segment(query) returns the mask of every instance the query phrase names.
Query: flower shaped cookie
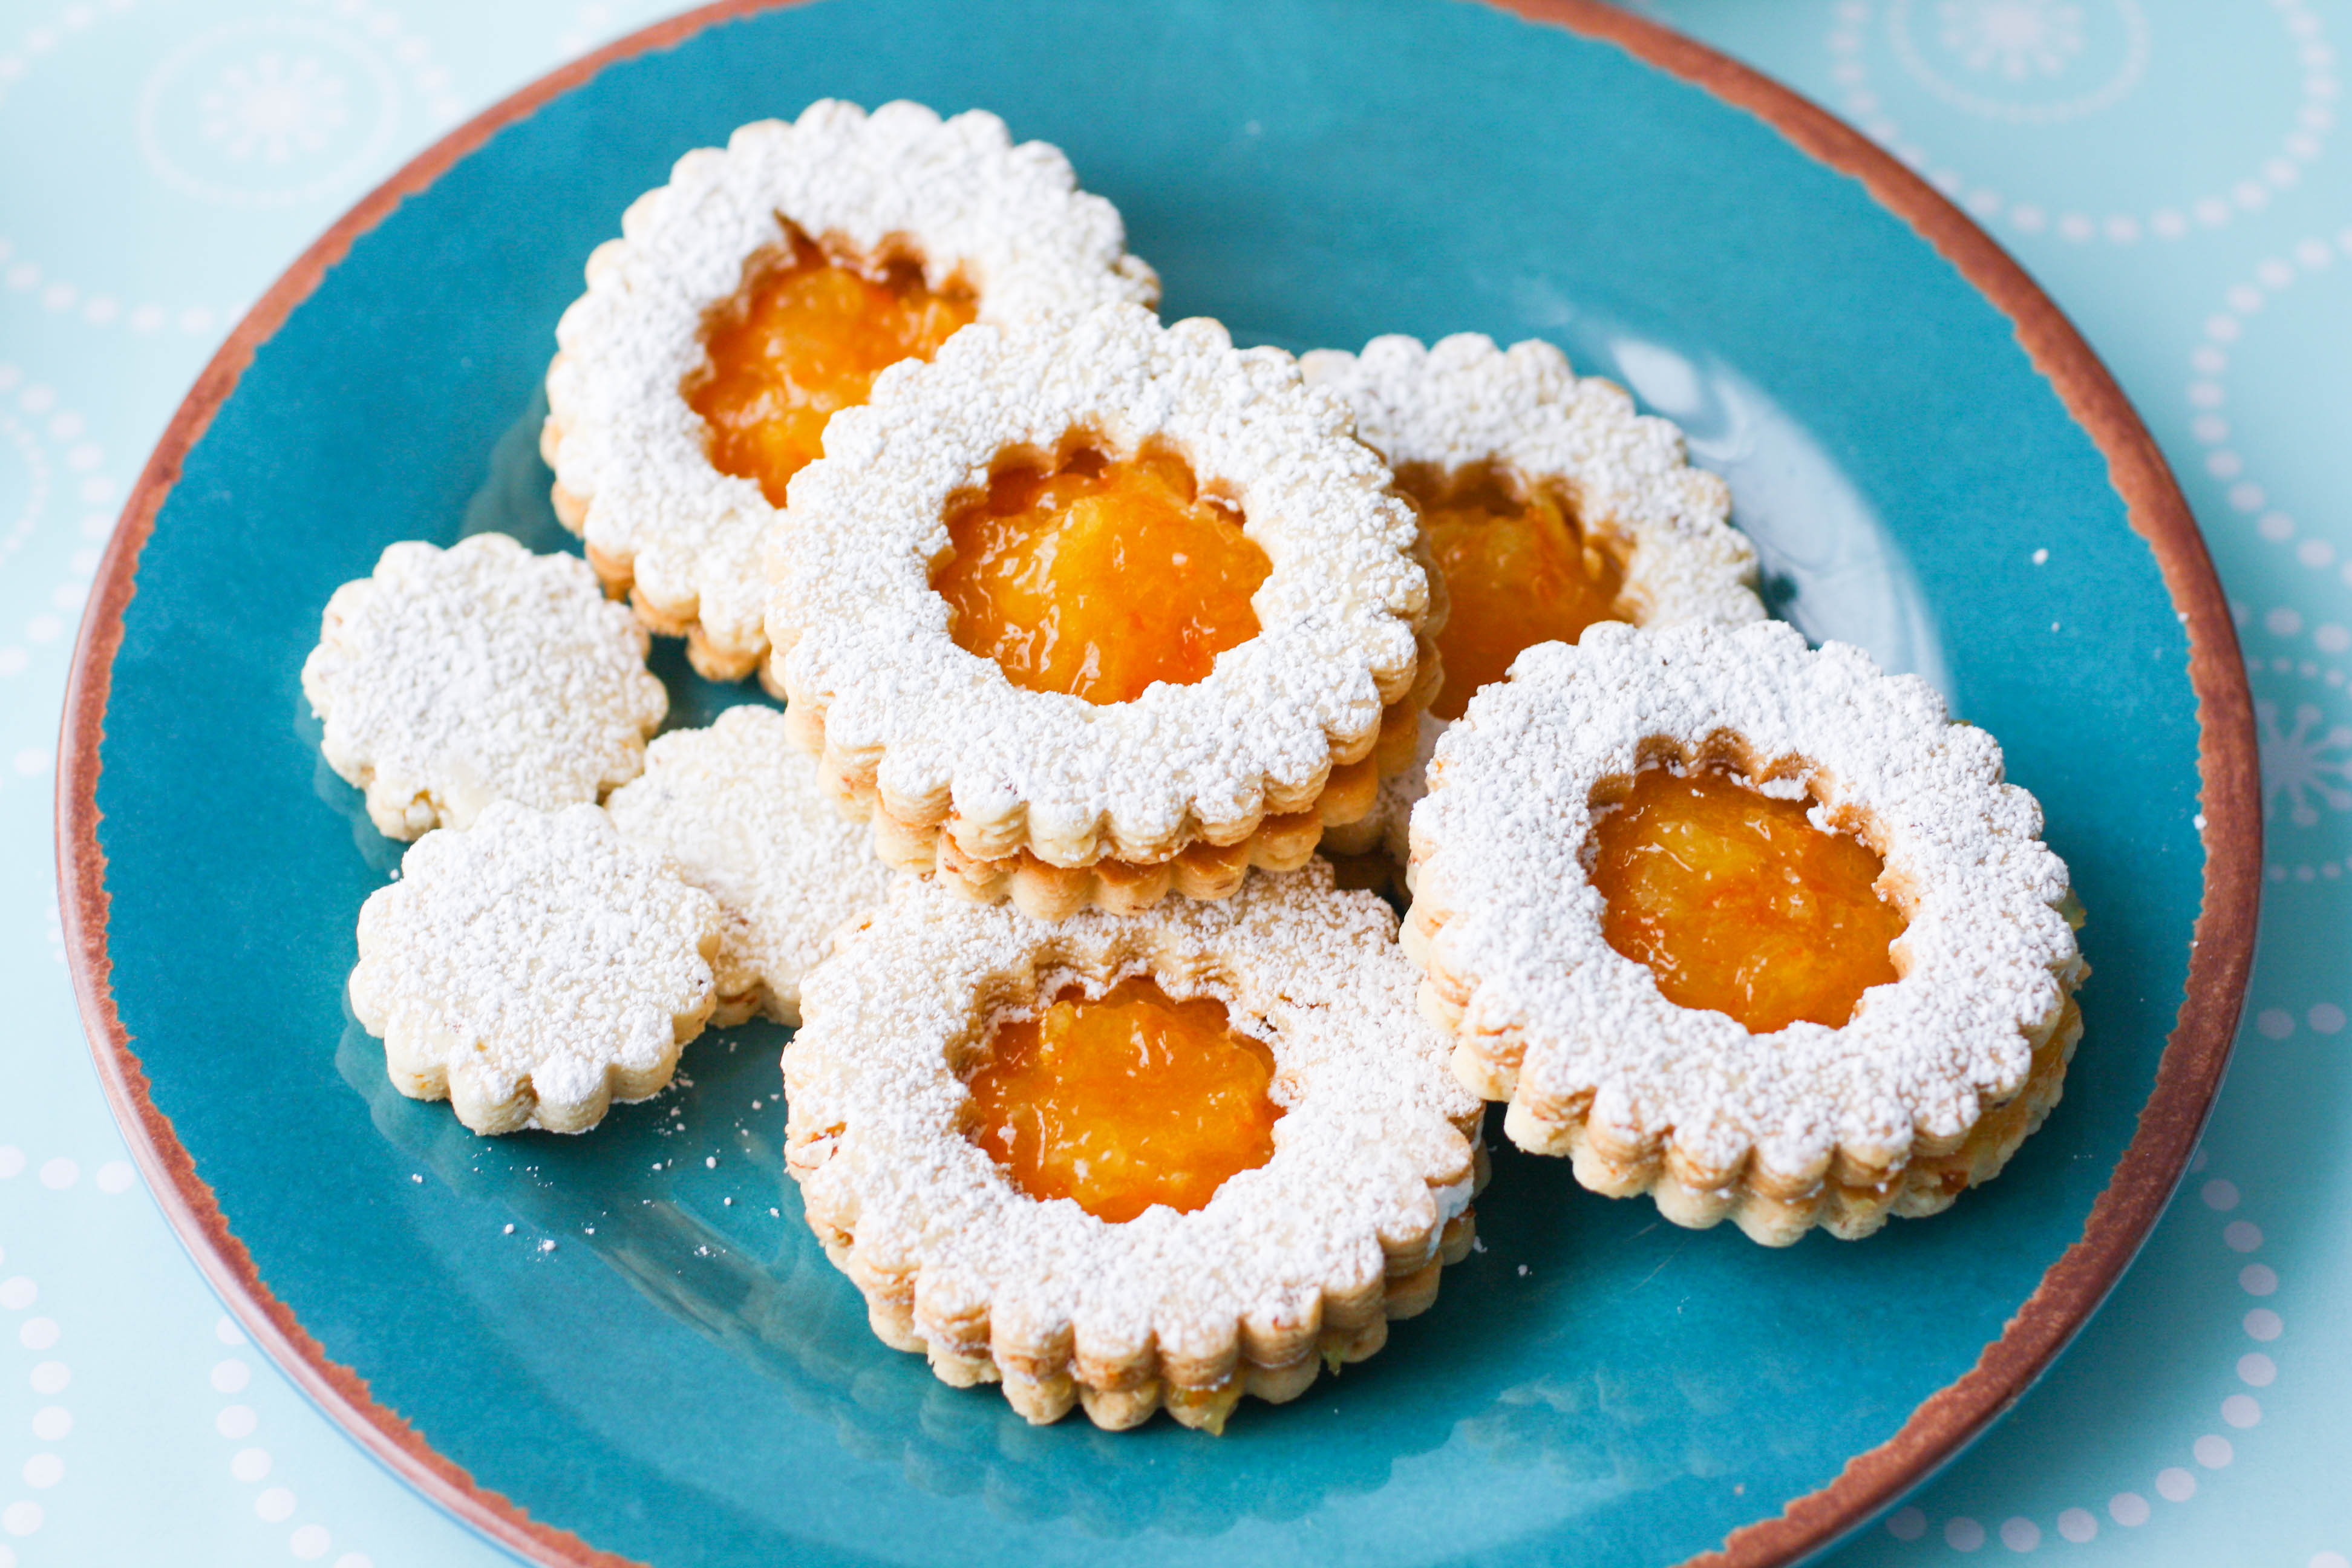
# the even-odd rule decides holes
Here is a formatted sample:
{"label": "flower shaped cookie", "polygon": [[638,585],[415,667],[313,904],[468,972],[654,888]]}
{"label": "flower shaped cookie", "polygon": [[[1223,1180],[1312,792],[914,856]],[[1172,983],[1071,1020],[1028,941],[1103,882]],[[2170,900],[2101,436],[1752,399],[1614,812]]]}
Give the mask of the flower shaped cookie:
{"label": "flower shaped cookie", "polygon": [[[1785,623],[1726,630],[1694,623],[1653,632],[1614,624],[1521,655],[1508,680],[1485,689],[1437,747],[1427,795],[1413,811],[1405,948],[1424,968],[1422,1009],[1454,1036],[1455,1074],[1486,1098],[1509,1101],[1506,1131],[1524,1149],[1569,1156],[1582,1184],[1614,1196],[1650,1192],[1669,1219],[1696,1226],[1730,1217],[1757,1240],[1785,1245],[1817,1223],[1843,1237],[1869,1234],[1892,1214],[1928,1215],[1993,1175],[2056,1102],[2082,1020],[2072,995],[2087,973],[2075,942],[2067,868],[2041,843],[2042,814],[2030,794],[2003,781],[2000,748],[1984,731],[1949,721],[1940,698],[1918,678],[1883,675],[1859,649],[1832,643],[1815,652]],[[1754,1032],[1719,1006],[1676,1003],[1706,968],[1755,994],[1759,952],[1738,934],[1710,953],[1682,941],[1713,907],[1759,892],[1738,883],[1740,853],[1695,827],[1624,860],[1633,875],[1725,871],[1684,906],[1630,911],[1624,895],[1602,892],[1612,821],[1639,804],[1642,781],[1662,770],[1716,779],[1766,816],[1781,801],[1806,806],[1797,821],[1775,820],[1766,838],[1858,840],[1884,867],[1859,887],[1864,914],[1891,904],[1898,936],[1808,943],[1771,963],[1852,964],[1867,987],[1842,998],[1830,1022],[1804,1016]],[[1786,890],[1792,870],[1761,851],[1759,909],[1776,899],[1813,919],[1839,894],[1830,882]],[[1623,948],[1659,933],[1676,957],[1664,973]],[[1884,933],[1885,921],[1857,919],[1838,929]]]}
{"label": "flower shaped cookie", "polygon": [[340,775],[365,791],[370,818],[387,836],[409,840],[436,826],[466,826],[492,801],[511,800],[543,810],[596,799],[641,768],[646,740],[666,715],[667,695],[645,664],[648,637],[622,607],[607,601],[585,563],[566,555],[534,555],[505,535],[482,533],[445,550],[413,541],[388,547],[372,576],[343,584],[328,602],[320,643],[302,667],[302,689],[323,725],[324,755]]}
{"label": "flower shaped cookie", "polygon": [[[1110,203],[1080,191],[1063,154],[1042,142],[1013,143],[999,118],[975,110],[944,121],[924,106],[896,101],[873,111],[823,100],[793,121],[766,121],[739,128],[724,149],[700,149],[680,158],[668,183],[631,204],[619,238],[599,247],[587,262],[588,291],[563,314],[547,383],[550,410],[541,449],[556,473],[557,515],[585,539],[590,561],[654,630],[686,637],[694,668],[709,679],[740,679],[764,655],[761,539],[783,505],[782,489],[713,460],[721,437],[693,402],[725,368],[711,362],[718,336],[745,327],[761,340],[820,333],[824,346],[766,390],[752,392],[739,412],[756,416],[800,398],[812,436],[832,406],[860,400],[866,372],[842,377],[840,367],[921,353],[964,319],[1008,325],[1116,300],[1150,305],[1159,292],[1151,269],[1125,253],[1122,223]],[[747,343],[753,356],[789,342]],[[782,277],[787,296],[761,289]]]}
{"label": "flower shaped cookie", "polygon": [[478,1133],[503,1133],[531,1127],[574,1133],[599,1122],[612,1101],[646,1099],[670,1082],[682,1046],[699,1033],[717,1001],[710,960],[719,952],[722,919],[716,900],[683,882],[664,857],[624,843],[603,808],[580,804],[549,815],[505,801],[487,808],[470,828],[434,831],[405,854],[400,879],[371,894],[361,912],[350,1000],[362,1025],[384,1040],[392,1082],[413,1099],[448,1099],[462,1122]]}
{"label": "flower shaped cookie", "polygon": [[[963,900],[930,881],[904,879],[880,910],[803,981],[803,1027],[785,1051],[789,1161],[813,1227],[866,1298],[876,1331],[896,1347],[926,1352],[938,1376],[955,1384],[997,1381],[1031,1421],[1056,1420],[1077,1402],[1104,1427],[1132,1426],[1163,1405],[1184,1423],[1217,1429],[1244,1392],[1278,1401],[1302,1393],[1321,1367],[1369,1356],[1386,1341],[1386,1321],[1420,1311],[1434,1299],[1440,1266],[1467,1254],[1472,1237],[1468,1204],[1482,1173],[1477,1101],[1445,1074],[1445,1038],[1412,1013],[1413,972],[1394,946],[1392,916],[1371,895],[1334,892],[1328,869],[1318,862],[1294,876],[1253,875],[1234,898],[1214,905],[1171,900],[1137,915],[1086,910],[1057,925]],[[1102,1218],[1073,1196],[1034,1197],[975,1141],[971,1078],[998,1032],[1066,990],[1099,1001],[1120,981],[1141,977],[1179,1004],[1207,998],[1271,1056],[1271,1157],[1224,1177],[1202,1205],[1182,1212],[1159,1202],[1121,1221]]]}
{"label": "flower shaped cookie", "polygon": [[[1202,319],[1164,327],[1140,308],[1111,306],[1015,337],[981,325],[958,333],[931,363],[886,371],[868,405],[834,416],[824,458],[794,479],[791,519],[772,536],[768,626],[790,721],[852,810],[872,814],[879,852],[904,868],[938,871],[980,899],[1006,897],[1048,918],[1081,906],[1146,908],[1171,889],[1200,900],[1230,895],[1251,865],[1291,870],[1307,859],[1325,826],[1370,811],[1381,774],[1405,766],[1437,671],[1425,639],[1436,618],[1411,514],[1336,401],[1311,394],[1279,350],[1234,350],[1223,326]],[[969,610],[951,607],[943,585],[962,561],[948,515],[1009,485],[1088,488],[1112,471],[1178,473],[1170,503],[1208,531],[1205,544],[1174,549],[1150,574],[1126,565],[1137,531],[1074,500],[1059,545],[996,577],[1023,605],[989,653],[970,648]],[[1013,661],[1091,623],[1089,663],[1133,652],[1128,623],[1154,615],[1211,545],[1256,558],[1255,586],[1239,604],[1240,640],[1189,653],[1189,665],[1116,701],[1013,679]],[[1097,580],[1063,581],[1061,567],[1087,550],[1099,554]],[[1187,641],[1190,613],[1159,636]]]}

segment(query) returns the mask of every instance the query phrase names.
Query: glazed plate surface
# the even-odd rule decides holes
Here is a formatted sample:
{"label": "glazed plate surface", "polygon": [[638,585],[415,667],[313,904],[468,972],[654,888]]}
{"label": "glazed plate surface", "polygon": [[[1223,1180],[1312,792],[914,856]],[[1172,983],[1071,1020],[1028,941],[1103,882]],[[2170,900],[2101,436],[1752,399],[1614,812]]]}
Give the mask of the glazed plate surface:
{"label": "glazed plate surface", "polygon": [[[1716,91],[1589,32],[1609,28],[1659,57],[1673,40],[1580,8],[1542,22],[1466,4],[1005,5],[826,0],[674,32],[467,132],[348,226],[349,255],[285,283],[194,396],[111,555],[82,655],[64,784],[68,921],[102,1068],[175,1223],[249,1326],[357,1436],[433,1494],[534,1557],[686,1564],[1297,1563],[1665,1564],[1735,1542],[1733,1561],[1783,1561],[1859,1522],[1953,1451],[2086,1316],[2162,1203],[2218,1075],[2251,933],[2252,823],[2199,817],[2252,777],[2226,619],[2187,515],[2108,384],[2014,270],[1859,142],[1847,152],[1915,220]],[[712,1034],[689,1048],[678,1088],[583,1136],[476,1140],[442,1106],[402,1100],[344,999],[358,907],[398,860],[320,756],[298,676],[329,595],[395,541],[500,529],[562,549],[535,445],[541,378],[587,253],[682,152],[824,96],[987,108],[1066,152],[1165,280],[1165,316],[1216,315],[1244,342],[1356,348],[1379,331],[1543,336],[1685,426],[1762,547],[1775,610],[1927,676],[2004,743],[2088,910],[2086,1033],[2058,1111],[2000,1180],[1938,1218],[1775,1252],[1580,1192],[1564,1163],[1499,1152],[1474,1255],[1379,1356],[1281,1408],[1246,1404],[1220,1441],[1160,1422],[1128,1435],[1027,1426],[990,1390],[953,1391],[869,1334],[856,1291],[824,1260],[782,1170],[776,1028]],[[661,643],[676,726],[759,694],[703,684]],[[2244,930],[2210,928],[2188,1015],[2192,935],[2208,896]],[[1968,269],[1913,226],[1928,211]]]}

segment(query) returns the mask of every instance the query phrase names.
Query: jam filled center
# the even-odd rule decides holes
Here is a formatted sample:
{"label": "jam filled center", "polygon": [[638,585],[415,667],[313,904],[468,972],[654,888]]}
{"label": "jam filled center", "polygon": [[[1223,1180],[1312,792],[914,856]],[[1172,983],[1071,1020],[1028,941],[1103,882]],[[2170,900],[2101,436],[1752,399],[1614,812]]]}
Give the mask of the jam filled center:
{"label": "jam filled center", "polygon": [[1237,513],[1198,497],[1192,468],[1179,453],[1149,445],[1129,459],[1082,449],[1055,472],[1016,468],[993,475],[986,492],[951,505],[946,520],[955,555],[932,579],[951,609],[950,634],[960,647],[995,660],[1016,687],[1073,694],[1098,705],[1132,700],[1156,681],[1190,685],[1208,676],[1219,653],[1257,636],[1260,626],[1250,599],[1271,570],[1265,552],[1244,534]]}
{"label": "jam filled center", "polygon": [[1526,647],[1551,640],[1573,642],[1594,622],[1622,617],[1616,606],[1624,576],[1622,565],[1601,542],[1585,534],[1566,499],[1552,487],[1529,483],[1500,465],[1480,464],[1447,470],[1430,464],[1407,464],[1396,470],[1397,487],[1417,504],[1434,563],[1444,578],[1451,602],[1450,616],[1438,639],[1444,668],[1444,684],[1431,710],[1442,719],[1458,719],[1477,689],[1504,678],[1513,659]]}
{"label": "jam filled center", "polygon": [[1068,1196],[1089,1214],[1114,1224],[1132,1219],[1157,1203],[1185,1213],[1202,1207],[1230,1175],[1264,1164],[1273,1153],[1273,1125],[1283,1112],[1267,1096],[1275,1064],[1268,1047],[1231,1028],[1223,1004],[1212,998],[1173,1002],[1148,977],[1123,981],[1096,1001],[1066,994],[1034,1018],[1005,1021],[995,1029],[987,1057],[969,1077],[965,1134],[1003,1166],[1021,1191],[1042,1201]]}
{"label": "jam filled center", "polygon": [[783,506],[792,475],[822,455],[822,433],[833,412],[866,402],[877,373],[905,358],[929,359],[952,333],[974,319],[977,305],[967,289],[929,290],[919,265],[899,259],[877,269],[860,269],[834,259],[797,229],[789,229],[787,243],[753,259],[744,288],[713,322],[707,335],[707,367],[689,387],[687,401],[709,426],[710,460],[722,472],[756,480],[771,505]]}
{"label": "jam filled center", "polygon": [[1889,949],[1907,923],[1900,911],[1874,890],[1884,862],[1854,837],[1819,829],[1806,817],[1810,802],[1767,797],[1719,772],[1696,772],[1685,777],[1655,767],[1640,773],[1626,801],[1599,824],[1592,882],[1605,899],[1602,934],[1615,951],[1650,967],[1664,997],[1679,1006],[1724,1012],[1754,1034],[1770,1033],[1801,1018],[1836,1028],[1849,1021],[1865,989],[1898,979]]}

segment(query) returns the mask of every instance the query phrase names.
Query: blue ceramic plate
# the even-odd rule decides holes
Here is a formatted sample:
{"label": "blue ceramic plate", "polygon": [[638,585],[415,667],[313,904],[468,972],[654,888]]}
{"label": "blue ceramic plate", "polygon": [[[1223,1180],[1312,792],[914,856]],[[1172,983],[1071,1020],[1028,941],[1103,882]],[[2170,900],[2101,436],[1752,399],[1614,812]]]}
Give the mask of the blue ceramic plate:
{"label": "blue ceramic plate", "polygon": [[[1969,1438],[2044,1365],[2122,1268],[2171,1185],[2220,1071],[2252,929],[2252,748],[2227,616],[2180,499],[2105,374],[2018,269],[1925,187],[1811,108],[1687,43],[1600,7],[1552,3],[1533,17],[1460,3],[962,5],[952,0],[833,0],[674,23],[532,89],[454,136],[349,217],[275,289],[207,376],[158,456],[109,558],[78,668],[59,816],[72,941],[94,1041],[132,1139],[192,1248],[258,1337],[353,1435],[414,1482],[524,1553],[548,1562],[1134,1563],[1674,1563],[1729,1542],[1728,1562],[1788,1561],[1868,1518]],[[1775,1252],[1580,1192],[1564,1163],[1499,1153],[1475,1255],[1380,1356],[1286,1407],[1245,1406],[1220,1441],[1160,1423],[1128,1435],[1026,1426],[992,1392],[950,1390],[868,1334],[857,1293],[824,1261],[780,1166],[779,1030],[744,1028],[692,1046],[677,1089],[583,1137],[473,1138],[441,1106],[402,1100],[343,1000],[357,909],[396,860],[320,756],[297,677],[328,595],[394,541],[498,528],[562,549],[534,441],[551,332],[589,251],[682,152],[823,96],[987,108],[1066,151],[1165,278],[1167,315],[1213,314],[1244,341],[1355,347],[1380,331],[1546,336],[1688,429],[1696,458],[1729,477],[1781,614],[1927,676],[2003,742],[2089,909],[2087,1031],[2061,1109],[2000,1180],[1937,1219]],[[666,644],[675,725],[757,695],[701,684]]]}

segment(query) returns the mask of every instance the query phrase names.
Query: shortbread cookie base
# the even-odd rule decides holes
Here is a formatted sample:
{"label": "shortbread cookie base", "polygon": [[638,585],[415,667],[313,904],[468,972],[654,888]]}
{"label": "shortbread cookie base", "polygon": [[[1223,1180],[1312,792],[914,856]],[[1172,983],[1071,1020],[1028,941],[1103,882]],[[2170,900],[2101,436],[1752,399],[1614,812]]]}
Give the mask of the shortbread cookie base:
{"label": "shortbread cookie base", "polygon": [[550,815],[500,801],[468,827],[430,833],[404,856],[401,879],[372,894],[361,910],[349,998],[360,1024],[384,1041],[388,1078],[402,1093],[418,1100],[447,1100],[465,1126],[485,1135],[525,1130],[580,1132],[602,1121],[611,1104],[647,1099],[671,1081],[682,1047],[702,1031],[717,1003],[711,963],[719,950],[721,910],[708,894],[685,885],[665,856],[625,844],[603,808],[581,804]]}
{"label": "shortbread cookie base", "polygon": [[[786,1049],[787,1159],[814,1231],[866,1298],[874,1331],[891,1346],[925,1353],[937,1375],[954,1385],[996,1383],[1024,1417],[1042,1424],[1081,1405],[1098,1426],[1124,1429],[1164,1408],[1185,1425],[1217,1430],[1244,1393],[1278,1402],[1384,1344],[1388,1323],[1429,1307],[1443,1267],[1468,1253],[1475,1233],[1469,1203],[1487,1176],[1479,1104],[1445,1070],[1446,1042],[1412,1012],[1412,971],[1392,945],[1393,917],[1376,899],[1334,891],[1327,867],[1254,879],[1223,904],[1171,903],[1138,917],[1087,911],[1061,925],[961,903],[932,883],[903,879],[882,910],[805,978],[803,1031]],[[1285,1110],[1267,1163],[1230,1176],[1203,1207],[1183,1215],[1159,1205],[1123,1224],[1100,1221],[1069,1201],[1029,1198],[961,1130],[966,1092],[957,1072],[997,1022],[1074,984],[1097,996],[1133,973],[1149,973],[1174,997],[1216,996],[1276,1053],[1275,1097]]]}
{"label": "shortbread cookie base", "polygon": [[[1009,1373],[992,1349],[965,1351],[931,1345],[919,1330],[914,1281],[859,1268],[849,1241],[818,1231],[829,1259],[856,1283],[867,1305],[869,1327],[892,1349],[924,1354],[936,1377],[953,1387],[997,1384],[1018,1413],[1034,1425],[1060,1421],[1076,1405],[1097,1427],[1118,1432],[1139,1426],[1163,1408],[1178,1424],[1219,1435],[1244,1395],[1279,1405],[1299,1397],[1321,1375],[1366,1360],[1386,1346],[1389,1324],[1419,1315],[1434,1306],[1444,1268],[1466,1259],[1475,1244],[1475,1210],[1465,1209],[1417,1245],[1384,1252],[1382,1276],[1370,1287],[1342,1293],[1326,1292],[1310,1325],[1243,1335],[1237,1352],[1226,1356],[1102,1358],[1069,1355],[1059,1365],[1048,1357],[1010,1358]],[[1490,1157],[1482,1143],[1475,1148],[1474,1191],[1483,1191],[1491,1173]]]}
{"label": "shortbread cookie base", "polygon": [[371,822],[387,837],[409,841],[437,826],[465,827],[491,802],[507,798],[544,811],[595,800],[640,771],[647,738],[667,713],[667,692],[646,668],[647,634],[599,595],[593,574],[571,555],[536,555],[502,533],[471,535],[446,550],[417,541],[388,546],[371,575],[341,585],[323,612],[320,641],[303,663],[303,692],[322,723],[321,750],[335,773],[364,792]]}

